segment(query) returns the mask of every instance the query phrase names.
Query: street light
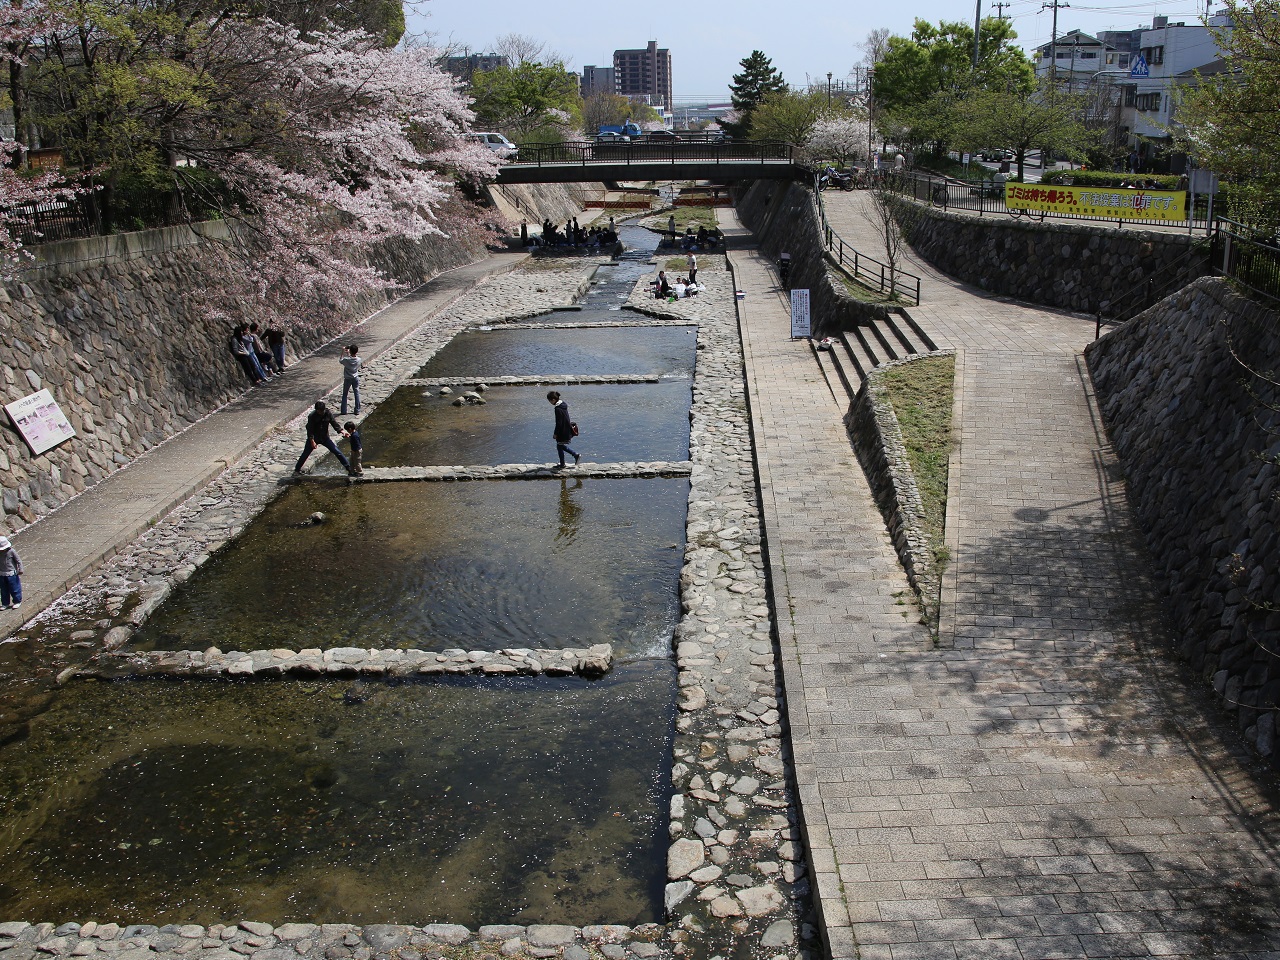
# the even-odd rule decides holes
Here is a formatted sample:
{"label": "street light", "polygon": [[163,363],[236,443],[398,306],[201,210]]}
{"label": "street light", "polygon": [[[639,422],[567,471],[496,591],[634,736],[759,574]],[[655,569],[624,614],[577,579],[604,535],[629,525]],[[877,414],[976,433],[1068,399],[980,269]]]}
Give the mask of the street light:
{"label": "street light", "polygon": [[828,103],[830,104],[832,100],[832,79],[833,73],[829,70],[827,74],[828,88]]}

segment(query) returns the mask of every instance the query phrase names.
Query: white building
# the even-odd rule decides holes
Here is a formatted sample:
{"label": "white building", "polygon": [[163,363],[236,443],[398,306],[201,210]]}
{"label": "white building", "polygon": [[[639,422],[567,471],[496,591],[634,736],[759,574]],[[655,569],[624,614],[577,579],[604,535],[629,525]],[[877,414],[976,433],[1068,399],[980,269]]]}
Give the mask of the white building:
{"label": "white building", "polygon": [[1118,62],[1116,50],[1097,38],[1077,30],[1072,30],[1053,41],[1035,48],[1034,61],[1037,77],[1042,78],[1054,76],[1059,85],[1069,90],[1080,90],[1099,70],[1114,69]]}
{"label": "white building", "polygon": [[1216,69],[1222,55],[1210,27],[1230,27],[1230,21],[1225,15],[1211,17],[1207,26],[1196,23],[1169,23],[1167,17],[1154,17],[1152,28],[1142,31],[1139,51],[1132,63],[1126,89],[1124,120],[1139,154],[1144,158],[1155,155],[1154,149],[1168,144],[1172,138],[1170,126],[1175,120],[1175,87],[1194,82],[1194,70]]}

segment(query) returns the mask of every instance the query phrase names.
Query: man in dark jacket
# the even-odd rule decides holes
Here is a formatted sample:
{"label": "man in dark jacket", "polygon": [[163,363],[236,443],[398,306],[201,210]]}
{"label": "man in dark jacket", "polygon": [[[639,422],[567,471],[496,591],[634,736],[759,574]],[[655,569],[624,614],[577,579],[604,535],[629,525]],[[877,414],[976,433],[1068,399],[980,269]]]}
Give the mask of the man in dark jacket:
{"label": "man in dark jacket", "polygon": [[565,468],[565,453],[573,455],[575,467],[580,460],[580,455],[571,449],[568,445],[575,435],[573,423],[570,419],[568,407],[565,401],[561,400],[559,392],[552,390],[547,395],[547,400],[553,404],[555,412],[555,424],[553,436],[556,442],[560,468]]}
{"label": "man in dark jacket", "polygon": [[337,429],[343,437],[347,436],[323,401],[317,401],[313,410],[308,416],[306,424],[307,439],[302,453],[296,464],[294,474],[302,473],[302,468],[312,452],[319,446],[325,447],[337,458],[349,475],[356,475],[349,461],[339,450],[329,435],[329,428]]}

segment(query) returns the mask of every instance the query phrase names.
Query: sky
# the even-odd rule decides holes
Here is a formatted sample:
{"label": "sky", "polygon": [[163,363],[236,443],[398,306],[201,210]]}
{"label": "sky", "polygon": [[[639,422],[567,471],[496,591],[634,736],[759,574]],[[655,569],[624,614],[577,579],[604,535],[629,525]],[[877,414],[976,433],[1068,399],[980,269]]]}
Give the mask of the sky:
{"label": "sky", "polygon": [[[904,3],[851,3],[846,0],[688,0],[682,3],[619,3],[608,0],[405,0],[409,31],[433,34],[436,44],[453,44],[473,52],[486,52],[497,37],[514,32],[544,41],[576,72],[587,64],[610,66],[614,49],[643,48],[650,39],[671,51],[675,101],[726,102],[732,75],[740,70],[739,62],[757,48],[765,52],[790,84],[825,83],[827,71],[844,78],[862,59],[861,45],[871,30],[884,27],[896,34],[909,35],[914,19],[973,21],[974,4],[921,0]],[[1094,6],[1087,0],[1077,0],[1069,6],[1059,0],[1058,33],[1079,29],[1087,33],[1108,29],[1124,30],[1150,24],[1153,14],[1193,24],[1204,11],[1203,0],[1153,0]],[[1002,14],[1013,19],[1020,43],[1029,50],[1051,39],[1052,15],[1041,0],[1010,0]],[[981,0],[983,16],[995,15],[994,0]]]}

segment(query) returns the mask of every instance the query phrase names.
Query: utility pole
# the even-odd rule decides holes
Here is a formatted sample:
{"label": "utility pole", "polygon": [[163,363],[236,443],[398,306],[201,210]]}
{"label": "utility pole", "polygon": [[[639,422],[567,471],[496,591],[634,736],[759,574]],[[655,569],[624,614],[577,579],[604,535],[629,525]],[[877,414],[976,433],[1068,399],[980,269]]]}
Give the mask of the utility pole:
{"label": "utility pole", "polygon": [[1003,9],[1012,5],[1004,0],[997,0],[997,2],[993,4],[997,11],[997,19],[1003,20],[1006,19],[1003,14]]}
{"label": "utility pole", "polygon": [[975,26],[974,28],[975,36],[973,58],[973,67],[976,76],[979,59],[980,28],[981,12],[981,0],[975,0]]}
{"label": "utility pole", "polygon": [[1042,9],[1052,9],[1053,13],[1050,52],[1051,61],[1049,74],[1050,80],[1050,92],[1052,93],[1056,78],[1057,20],[1059,8],[1069,8],[1070,5],[1062,0],[1051,0],[1042,4]]}

